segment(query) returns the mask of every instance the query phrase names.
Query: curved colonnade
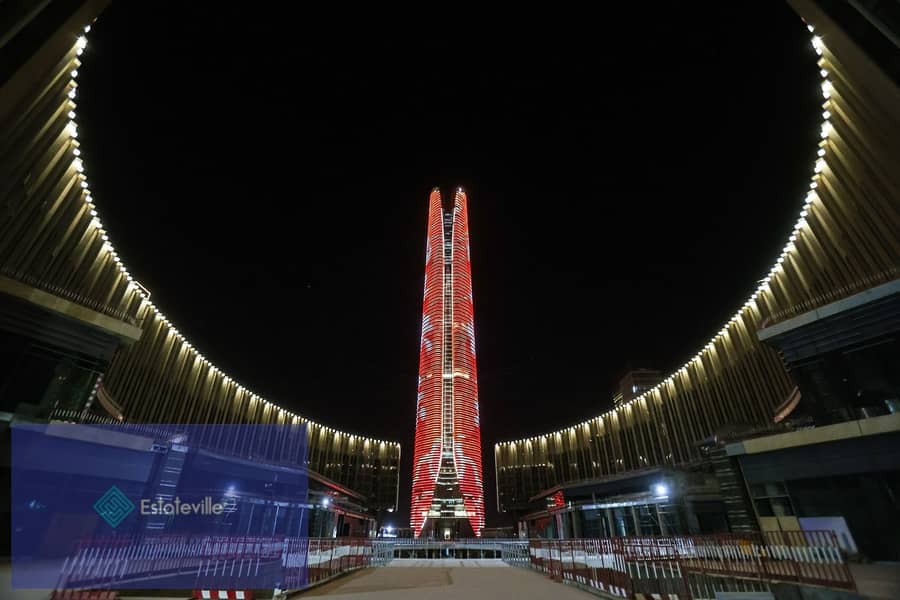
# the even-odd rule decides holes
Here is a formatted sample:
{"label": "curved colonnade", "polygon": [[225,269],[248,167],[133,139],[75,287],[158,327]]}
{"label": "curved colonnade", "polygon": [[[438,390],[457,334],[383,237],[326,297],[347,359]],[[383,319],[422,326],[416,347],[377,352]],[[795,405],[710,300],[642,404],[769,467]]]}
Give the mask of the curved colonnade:
{"label": "curved colonnade", "polygon": [[114,401],[121,421],[143,423],[261,424],[307,427],[307,460],[310,470],[389,506],[396,504],[400,451],[399,443],[347,433],[312,421],[262,398],[218,368],[195,347],[150,298],[150,294],[127,269],[100,217],[81,155],[76,118],[79,68],[88,45],[89,26],[108,2],[89,0],[65,20],[52,36],[5,82],[0,103],[0,201],[7,209],[0,214],[0,275],[6,287],[28,285],[28,294],[48,294],[76,307],[82,318],[112,330],[131,332],[132,343],[118,347],[101,381],[105,395]]}
{"label": "curved colonnade", "polygon": [[700,458],[700,442],[731,426],[771,424],[775,409],[787,400],[794,386],[777,353],[757,339],[757,330],[897,278],[900,271],[900,171],[890,158],[900,156],[900,90],[813,2],[798,0],[791,3],[807,24],[821,76],[822,117],[820,137],[807,194],[798,207],[798,217],[781,252],[749,298],[709,341],[688,361],[665,378],[661,383],[625,404],[573,426],[552,432],[494,445],[499,509],[525,505],[530,497],[563,483],[612,476],[630,471],[689,463]]}

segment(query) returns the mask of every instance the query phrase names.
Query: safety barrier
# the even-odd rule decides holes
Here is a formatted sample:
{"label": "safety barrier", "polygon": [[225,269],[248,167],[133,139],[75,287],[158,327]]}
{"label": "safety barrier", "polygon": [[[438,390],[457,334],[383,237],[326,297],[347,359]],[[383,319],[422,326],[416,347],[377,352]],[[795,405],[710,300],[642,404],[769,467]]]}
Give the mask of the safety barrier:
{"label": "safety barrier", "polygon": [[499,544],[500,550],[500,557],[504,562],[513,566],[529,566],[531,559],[529,548],[529,542],[525,540],[507,539],[509,540],[501,540]]}
{"label": "safety barrier", "polygon": [[459,538],[448,540],[429,538],[390,538],[384,539],[384,544],[389,544],[393,551],[393,558],[451,558],[466,559],[489,558],[501,558],[503,545],[511,540],[504,538]]}
{"label": "safety barrier", "polygon": [[714,590],[755,591],[768,589],[771,583],[780,581],[856,590],[853,578],[842,556],[835,535],[829,531],[796,531],[759,534],[660,537],[654,538],[625,537],[600,539],[532,540],[528,542],[528,561],[523,561],[513,548],[502,556],[507,563],[534,568],[557,581],[572,583],[624,598],[654,595],[673,598],[705,598],[714,596]]}
{"label": "safety barrier", "polygon": [[678,556],[682,565],[692,571],[710,574],[794,582],[855,590],[853,578],[843,557],[835,534],[830,531],[778,531],[759,534],[725,535],[679,539]]}
{"label": "safety barrier", "polygon": [[500,545],[509,541],[507,538],[458,538],[447,540],[421,537],[419,538],[384,538],[386,543],[390,543],[397,547],[428,547],[451,546],[463,547],[466,546],[492,548],[499,548]]}
{"label": "safety barrier", "polygon": [[54,590],[50,596],[50,600],[118,600],[119,597],[117,592],[108,590],[97,591],[95,590]]}
{"label": "safety barrier", "polygon": [[254,600],[254,595],[252,590],[231,590],[209,589],[193,590],[193,598],[197,600]]}
{"label": "safety barrier", "polygon": [[[840,551],[836,536],[830,531],[799,531],[758,534],[553,540],[493,540],[482,544],[495,546],[505,562],[512,565],[533,568],[560,582],[567,582],[622,598],[661,597],[695,600],[714,597],[715,591],[756,591],[769,589],[771,582],[792,582],[855,590],[854,581]],[[174,574],[187,575],[230,574],[239,582],[242,575],[257,574],[266,567],[279,572],[282,589],[299,589],[351,570],[390,563],[398,546],[435,544],[365,538],[208,537],[155,536],[141,539],[123,537],[86,540],[64,564],[59,589],[113,587],[127,581],[132,588],[142,580]]]}
{"label": "safety barrier", "polygon": [[98,588],[107,587],[139,587],[141,581],[168,576],[201,580],[211,576],[227,576],[238,585],[244,577],[254,577],[263,572],[273,573],[272,578],[281,581],[281,589],[297,589],[347,571],[382,563],[381,555],[373,557],[373,540],[368,538],[315,538],[216,536],[197,537],[174,535],[143,537],[93,538],[80,541],[74,553],[63,561],[58,589]]}
{"label": "safety barrier", "polygon": [[373,564],[372,539],[325,538],[323,539],[291,539],[286,542],[286,575],[282,587],[286,589],[298,589],[344,572],[368,566]]}
{"label": "safety barrier", "polygon": [[620,539],[541,540],[533,540],[528,544],[532,567],[546,574],[556,581],[569,581],[614,595],[624,597],[629,597],[631,590]]}

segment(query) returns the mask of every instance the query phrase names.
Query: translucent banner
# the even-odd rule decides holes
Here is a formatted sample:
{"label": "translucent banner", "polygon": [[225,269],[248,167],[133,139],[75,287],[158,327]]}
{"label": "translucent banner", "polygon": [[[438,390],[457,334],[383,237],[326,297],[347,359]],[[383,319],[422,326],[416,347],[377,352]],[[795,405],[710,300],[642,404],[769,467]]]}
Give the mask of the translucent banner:
{"label": "translucent banner", "polygon": [[305,465],[307,433],[302,425],[83,425],[53,424],[15,424],[12,429],[12,582],[14,588],[91,589],[258,589],[303,586],[307,579],[308,482]]}

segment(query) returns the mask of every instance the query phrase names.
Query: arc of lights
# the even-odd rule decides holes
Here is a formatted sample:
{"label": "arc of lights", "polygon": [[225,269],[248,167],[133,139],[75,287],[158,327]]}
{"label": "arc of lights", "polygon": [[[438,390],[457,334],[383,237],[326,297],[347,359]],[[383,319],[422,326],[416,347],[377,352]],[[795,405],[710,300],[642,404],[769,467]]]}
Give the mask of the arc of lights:
{"label": "arc of lights", "polygon": [[[369,438],[356,434],[352,435],[317,423],[271,403],[250,390],[216,366],[197,350],[150,299],[151,293],[139,283],[128,270],[115,249],[108,233],[103,227],[90,189],[78,140],[78,127],[76,121],[76,106],[78,68],[82,65],[80,59],[75,58],[76,68],[70,71],[67,95],[69,99],[68,123],[65,130],[69,137],[72,156],[72,167],[76,170],[84,201],[91,217],[90,227],[97,231],[103,243],[102,250],[117,264],[122,276],[126,278],[128,291],[138,294],[141,299],[143,308],[153,314],[157,321],[169,328],[170,333],[182,342],[183,349],[193,354],[195,359],[206,365],[210,374],[222,376],[224,382],[243,392],[249,394],[251,401],[260,402],[267,407],[275,407],[281,413],[288,416],[296,423],[304,423],[339,436],[345,436],[381,445],[388,444],[399,448],[399,443]],[[86,34],[90,32],[92,26],[88,25],[83,28],[84,33],[75,40],[73,49],[77,57],[82,56],[88,44]]]}
{"label": "arc of lights", "polygon": [[[810,185],[798,217],[785,245],[767,274],[759,281],[756,289],[739,309],[707,343],[689,360],[658,384],[626,403],[576,425],[586,425],[595,420],[608,417],[631,406],[635,403],[647,400],[652,392],[657,391],[681,378],[689,375],[689,369],[710,356],[716,349],[716,344],[730,336],[731,326],[736,324],[750,312],[756,308],[756,300],[760,295],[769,291],[769,284],[774,276],[783,269],[783,264],[796,250],[795,241],[802,236],[807,225],[806,218],[819,199],[816,189],[822,174],[828,167],[825,157],[827,153],[828,140],[834,130],[830,122],[830,99],[833,87],[823,56],[825,48],[822,38],[814,33],[814,27],[808,23],[807,28],[812,35],[811,40],[812,46],[818,56],[819,73],[822,79],[821,92],[824,101],[817,156],[813,165]],[[504,446],[509,446],[538,439],[545,439],[549,436],[567,430],[565,429],[534,437],[495,443],[495,451]]]}

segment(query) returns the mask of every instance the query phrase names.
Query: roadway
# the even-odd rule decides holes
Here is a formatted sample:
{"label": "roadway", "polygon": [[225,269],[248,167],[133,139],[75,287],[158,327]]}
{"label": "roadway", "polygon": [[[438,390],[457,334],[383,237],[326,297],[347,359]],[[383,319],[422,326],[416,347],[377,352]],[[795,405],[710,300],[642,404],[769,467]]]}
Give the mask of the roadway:
{"label": "roadway", "polygon": [[553,582],[545,576],[533,571],[508,566],[499,559],[395,559],[385,567],[364,569],[337,579],[294,596],[298,598],[325,596],[339,600],[419,599],[432,600],[450,599],[485,600],[508,598],[518,600],[545,600],[550,597],[556,600],[584,600],[597,597],[574,587]]}

